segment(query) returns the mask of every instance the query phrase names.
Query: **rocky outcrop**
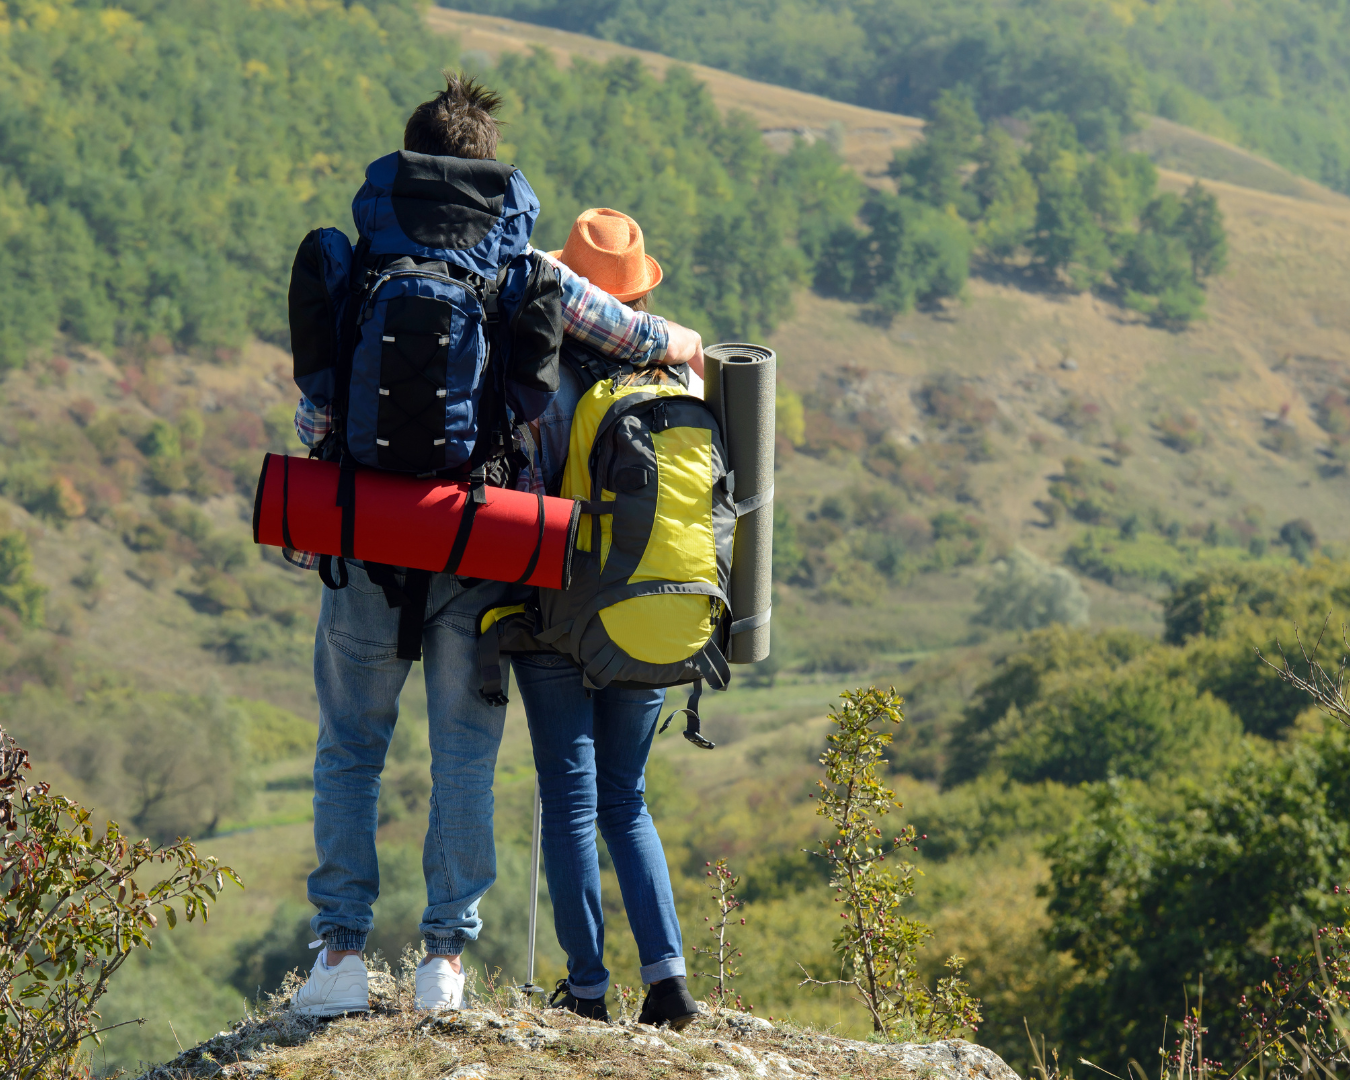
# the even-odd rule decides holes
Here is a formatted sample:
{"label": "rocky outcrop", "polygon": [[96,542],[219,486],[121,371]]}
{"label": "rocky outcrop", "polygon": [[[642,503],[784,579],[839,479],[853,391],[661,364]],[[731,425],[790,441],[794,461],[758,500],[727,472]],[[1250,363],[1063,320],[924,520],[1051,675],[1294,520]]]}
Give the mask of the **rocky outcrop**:
{"label": "rocky outcrop", "polygon": [[370,1014],[327,1021],[303,1019],[280,1005],[250,1017],[173,1060],[146,1071],[140,1080],[184,1080],[213,1077],[262,1080],[266,1077],[367,1075],[377,1058],[387,1074],[448,1080],[505,1080],[542,1066],[561,1076],[594,1077],[702,1076],[715,1080],[762,1078],[920,1078],[924,1080],[1020,1080],[994,1052],[957,1038],[924,1044],[854,1041],[738,1013],[708,1014],[680,1033],[623,1018],[608,1024],[589,1021],[561,1011],[483,1003],[473,1008],[430,1015],[413,1011],[397,992],[378,1004]]}

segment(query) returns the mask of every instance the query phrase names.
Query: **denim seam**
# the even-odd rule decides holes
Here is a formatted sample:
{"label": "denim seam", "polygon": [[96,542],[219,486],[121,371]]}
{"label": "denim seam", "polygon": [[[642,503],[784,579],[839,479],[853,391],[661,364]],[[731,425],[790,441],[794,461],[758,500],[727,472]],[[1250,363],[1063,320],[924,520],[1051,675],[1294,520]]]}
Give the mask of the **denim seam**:
{"label": "denim seam", "polygon": [[435,830],[437,847],[439,852],[439,856],[437,870],[441,877],[442,895],[448,896],[452,895],[451,885],[448,873],[448,854],[446,850],[436,789],[434,783],[430,799],[430,809],[431,825]]}

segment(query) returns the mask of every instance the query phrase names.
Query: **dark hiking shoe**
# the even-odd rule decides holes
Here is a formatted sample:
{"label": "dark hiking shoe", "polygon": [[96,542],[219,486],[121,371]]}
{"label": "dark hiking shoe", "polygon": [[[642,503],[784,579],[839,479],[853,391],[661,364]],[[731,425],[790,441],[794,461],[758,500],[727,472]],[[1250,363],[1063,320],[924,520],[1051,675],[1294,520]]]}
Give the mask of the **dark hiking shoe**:
{"label": "dark hiking shoe", "polygon": [[687,1026],[700,1015],[697,1005],[688,990],[685,976],[674,976],[651,984],[644,1000],[638,1022],[655,1026],[665,1023],[678,1032]]}
{"label": "dark hiking shoe", "polygon": [[566,979],[560,979],[556,985],[555,990],[549,998],[547,1005],[551,1008],[568,1010],[584,1018],[606,1022],[610,1020],[604,998],[584,999],[575,997],[570,990]]}

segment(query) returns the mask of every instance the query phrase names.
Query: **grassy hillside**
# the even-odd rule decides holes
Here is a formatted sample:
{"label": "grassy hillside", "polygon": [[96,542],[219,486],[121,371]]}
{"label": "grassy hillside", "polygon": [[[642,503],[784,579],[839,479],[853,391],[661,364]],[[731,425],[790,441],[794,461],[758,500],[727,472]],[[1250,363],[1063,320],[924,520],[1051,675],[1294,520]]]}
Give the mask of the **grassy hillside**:
{"label": "grassy hillside", "polygon": [[671,65],[685,66],[705,85],[719,108],[745,110],[774,145],[784,148],[794,133],[817,139],[831,138],[840,143],[843,159],[862,175],[882,174],[896,148],[909,146],[920,136],[922,121],[911,117],[857,106],[747,78],[704,65],[682,63],[660,53],[628,47],[598,38],[490,15],[433,7],[427,13],[428,24],[438,31],[456,36],[468,64],[495,61],[504,52],[517,52],[540,46],[564,63],[574,56],[601,63],[618,58],[636,57],[651,72],[662,75]]}
{"label": "grassy hillside", "polygon": [[[712,755],[670,734],[658,741],[650,776],[651,801],[672,863],[689,947],[699,942],[706,860],[726,855],[746,878],[745,993],[759,1011],[863,1033],[863,1013],[841,993],[795,993],[796,963],[827,968],[829,895],[801,849],[824,833],[807,800],[831,700],[846,685],[895,682],[910,700],[893,780],[934,843],[915,857],[925,870],[915,907],[938,931],[927,957],[964,954],[991,1017],[980,1037],[1025,1066],[1020,1018],[1059,1039],[1058,991],[1084,975],[1047,940],[1048,837],[1081,814],[1086,796],[1075,778],[1005,781],[1018,747],[991,750],[1005,775],[973,763],[965,739],[972,696],[1024,636],[987,618],[991,562],[1018,547],[1071,572],[1089,601],[1087,630],[1132,629],[1141,663],[1200,673],[1231,643],[1160,646],[1166,589],[1204,569],[1283,576],[1318,547],[1335,558],[1350,554],[1350,509],[1344,450],[1350,365],[1350,201],[1206,136],[1160,121],[1133,137],[1164,166],[1162,186],[1180,192],[1195,174],[1210,180],[1229,227],[1229,268],[1209,285],[1208,317],[1181,333],[1158,329],[1106,299],[1051,290],[1011,271],[975,273],[962,298],[878,324],[859,305],[799,291],[768,343],[778,350],[786,414],[799,407],[801,428],[783,427],[777,488],[796,557],[777,583],[774,660],[707,704]],[[182,822],[246,879],[247,891],[225,895],[209,927],[160,931],[156,949],[128,972],[103,1011],[109,1023],[145,1014],[151,1023],[113,1034],[99,1067],[166,1058],[239,1016],[247,998],[310,959],[303,881],[311,860],[307,738],[316,719],[308,657],[320,584],[248,542],[251,484],[263,449],[292,449],[288,356],[274,344],[204,355],[153,338],[98,350],[61,336],[54,353],[4,373],[0,431],[5,450],[0,529],[32,549],[34,579],[48,590],[42,616],[0,620],[1,721],[35,744],[42,774],[103,809],[161,828]],[[413,670],[381,802],[383,884],[376,945],[392,955],[413,938],[421,905],[420,838],[428,780],[420,672]],[[786,149],[782,133],[806,130],[869,175],[917,135],[918,123],[713,72],[708,89],[719,108],[746,108],[773,148]],[[497,776],[500,881],[483,905],[490,926],[470,960],[522,975],[530,771],[520,706],[513,702]],[[107,736],[168,715],[186,756],[155,761],[170,771],[216,762],[232,780],[196,802],[138,804],[127,779],[148,766]],[[491,18],[431,11],[433,27],[463,32],[462,45],[490,80],[496,58],[538,42],[605,60],[623,49]],[[608,869],[611,964],[619,983],[636,982],[637,962]],[[545,932],[540,980],[561,975],[562,958]],[[1237,741],[1206,765],[1177,751],[1185,770],[1218,769]],[[1292,621],[1294,608],[1264,614],[1261,635]],[[568,199],[624,193],[619,185],[566,191]],[[1303,738],[1285,702],[1277,732]],[[191,742],[205,729],[230,734],[220,744]],[[1041,636],[1030,647],[1049,656],[1062,647]],[[1316,539],[1283,528],[1304,519]],[[1216,699],[1238,699],[1214,680]]]}

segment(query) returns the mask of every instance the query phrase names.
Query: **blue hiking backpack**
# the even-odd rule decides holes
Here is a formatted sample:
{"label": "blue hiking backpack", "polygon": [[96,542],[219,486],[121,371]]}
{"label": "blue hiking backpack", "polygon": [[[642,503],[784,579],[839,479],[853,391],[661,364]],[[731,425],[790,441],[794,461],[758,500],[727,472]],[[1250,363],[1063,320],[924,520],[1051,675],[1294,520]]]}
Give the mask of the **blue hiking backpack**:
{"label": "blue hiking backpack", "polygon": [[[359,237],[355,248],[338,228],[315,229],[304,238],[294,260],[288,297],[295,383],[314,406],[332,408],[333,429],[312,455],[341,464],[336,504],[342,508],[342,558],[321,557],[319,572],[328,588],[344,588],[354,529],[357,468],[364,467],[470,481],[473,493],[445,572],[456,573],[477,507],[485,501],[484,485],[513,487],[525,457],[513,448],[512,426],[539,418],[558,391],[563,324],[560,281],[554,265],[527,246],[540,206],[524,176],[508,163],[399,152],[372,161],[351,208]],[[418,660],[430,571],[412,570],[396,575],[395,568],[365,562],[365,571],[383,589],[390,607],[401,607],[398,657]]]}
{"label": "blue hiking backpack", "polygon": [[512,459],[511,426],[538,418],[558,390],[558,349],[562,339],[561,291],[555,266],[526,248],[540,205],[521,172],[506,163],[398,152],[371,162],[352,208],[359,239],[354,249],[341,230],[315,229],[301,243],[292,269],[289,303],[295,382],[314,406],[333,406],[334,429],[321,455],[348,465],[510,486],[520,465]]}

